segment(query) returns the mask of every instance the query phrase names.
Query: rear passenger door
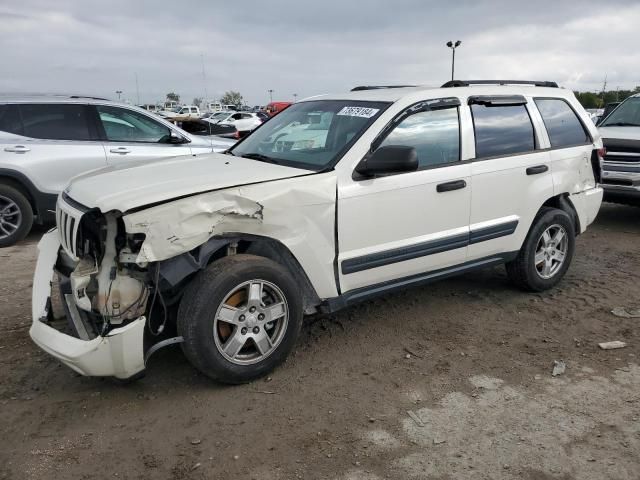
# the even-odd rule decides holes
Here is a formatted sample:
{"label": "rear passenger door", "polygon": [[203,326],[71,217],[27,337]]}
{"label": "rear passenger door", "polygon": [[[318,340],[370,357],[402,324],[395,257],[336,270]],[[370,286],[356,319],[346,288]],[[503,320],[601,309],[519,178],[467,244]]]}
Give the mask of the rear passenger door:
{"label": "rear passenger door", "polygon": [[[555,194],[566,193],[573,193],[576,188],[581,191],[595,186],[594,172],[592,162],[592,156],[594,152],[593,140],[573,108],[566,99],[558,98],[534,98],[534,102],[543,121],[548,139],[549,151],[553,174]],[[600,164],[596,162],[596,169]]]}
{"label": "rear passenger door", "polygon": [[6,113],[12,119],[5,119],[12,130],[11,135],[0,135],[0,167],[13,168],[26,175],[40,192],[50,194],[57,194],[64,189],[71,178],[77,175],[106,165],[106,159],[104,150],[91,123],[88,105],[77,103],[23,103],[21,104],[8,104]]}
{"label": "rear passenger door", "polygon": [[528,100],[523,96],[484,96],[470,97],[468,102],[473,121],[475,140],[475,159],[472,165],[472,195],[471,206],[469,260],[518,251],[540,206],[554,194],[549,152],[540,148],[541,142],[538,132],[542,127],[534,109],[529,108]]}
{"label": "rear passenger door", "polygon": [[148,115],[128,108],[106,105],[96,105],[99,130],[104,142],[108,163],[113,165],[183,155],[188,155],[192,153],[189,143],[172,143],[171,136],[172,129]]}

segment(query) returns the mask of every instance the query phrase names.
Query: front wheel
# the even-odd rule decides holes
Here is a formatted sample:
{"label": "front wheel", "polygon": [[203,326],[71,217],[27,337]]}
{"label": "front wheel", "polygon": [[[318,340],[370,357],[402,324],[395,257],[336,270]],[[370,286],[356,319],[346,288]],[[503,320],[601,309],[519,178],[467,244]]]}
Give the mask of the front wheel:
{"label": "front wheel", "polygon": [[575,230],[574,224],[570,216],[562,210],[550,208],[544,208],[537,215],[521,249],[516,259],[506,264],[507,273],[512,282],[523,289],[536,292],[547,290],[553,287],[562,279],[570,265],[575,249]]}
{"label": "front wheel", "polygon": [[178,317],[178,333],[184,337],[183,351],[192,364],[204,374],[217,381],[234,384],[245,383],[268,373],[284,361],[294,346],[302,324],[302,300],[295,282],[288,271],[278,263],[262,257],[241,254],[226,257],[215,262],[197,276],[187,288],[179,306]]}

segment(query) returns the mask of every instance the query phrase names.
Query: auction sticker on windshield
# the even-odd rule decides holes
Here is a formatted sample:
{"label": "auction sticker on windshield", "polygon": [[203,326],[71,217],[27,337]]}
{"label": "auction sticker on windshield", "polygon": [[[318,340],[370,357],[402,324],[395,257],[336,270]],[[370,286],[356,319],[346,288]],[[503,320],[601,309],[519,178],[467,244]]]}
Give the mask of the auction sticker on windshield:
{"label": "auction sticker on windshield", "polygon": [[374,108],[351,106],[346,106],[336,114],[339,116],[349,116],[366,118],[370,118],[376,115],[379,111],[379,109]]}

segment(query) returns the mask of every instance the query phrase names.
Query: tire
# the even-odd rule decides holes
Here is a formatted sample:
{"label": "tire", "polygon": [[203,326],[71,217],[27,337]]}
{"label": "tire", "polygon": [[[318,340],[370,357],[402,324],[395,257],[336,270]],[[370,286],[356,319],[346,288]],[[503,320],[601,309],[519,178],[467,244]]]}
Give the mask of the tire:
{"label": "tire", "polygon": [[[517,257],[512,261],[506,263],[506,270],[509,278],[517,286],[527,291],[538,292],[544,291],[552,288],[560,282],[570,265],[575,249],[575,226],[573,220],[565,211],[553,208],[543,207],[534,219],[532,226]],[[566,244],[562,239],[556,249],[552,242],[548,242],[549,247],[545,247],[545,241],[542,237],[545,232],[549,231],[553,234],[561,229],[565,232]],[[558,263],[561,251],[564,250],[564,258],[562,263]],[[543,263],[536,263],[536,253],[540,254],[538,260],[543,259]],[[547,269],[550,261],[552,267]]]}
{"label": "tire", "polygon": [[[284,361],[295,345],[302,324],[303,312],[300,290],[290,273],[281,265],[267,258],[251,255],[239,254],[218,259],[205,270],[199,273],[187,287],[179,305],[177,321],[178,334],[184,338],[182,345],[185,356],[199,371],[216,381],[231,384],[247,383],[270,372]],[[277,316],[283,312],[283,316],[271,322],[267,321],[270,315]],[[223,319],[223,311],[227,317],[233,316],[232,324]],[[235,352],[233,339],[238,344],[246,342]],[[271,348],[268,354],[263,354]]]}
{"label": "tire", "polygon": [[[22,240],[27,236],[31,229],[33,224],[33,210],[26,196],[19,190],[11,186],[4,184],[0,184],[0,248],[10,246]],[[4,217],[2,211],[8,208],[11,210],[5,210]],[[12,214],[7,217],[7,213]],[[17,226],[14,229],[13,225]]]}

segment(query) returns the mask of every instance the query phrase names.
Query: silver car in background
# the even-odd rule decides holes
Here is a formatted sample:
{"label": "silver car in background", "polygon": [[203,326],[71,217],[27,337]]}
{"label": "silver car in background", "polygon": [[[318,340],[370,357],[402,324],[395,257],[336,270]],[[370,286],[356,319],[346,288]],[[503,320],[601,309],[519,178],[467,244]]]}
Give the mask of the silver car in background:
{"label": "silver car in background", "polygon": [[53,223],[57,195],[62,191],[71,178],[88,171],[109,167],[116,168],[124,164],[184,155],[195,155],[223,151],[235,144],[234,140],[213,136],[200,136],[191,134],[141,108],[97,98],[74,96],[32,96],[28,97],[0,97],[0,247],[12,245],[26,236],[34,223],[41,224]]}

